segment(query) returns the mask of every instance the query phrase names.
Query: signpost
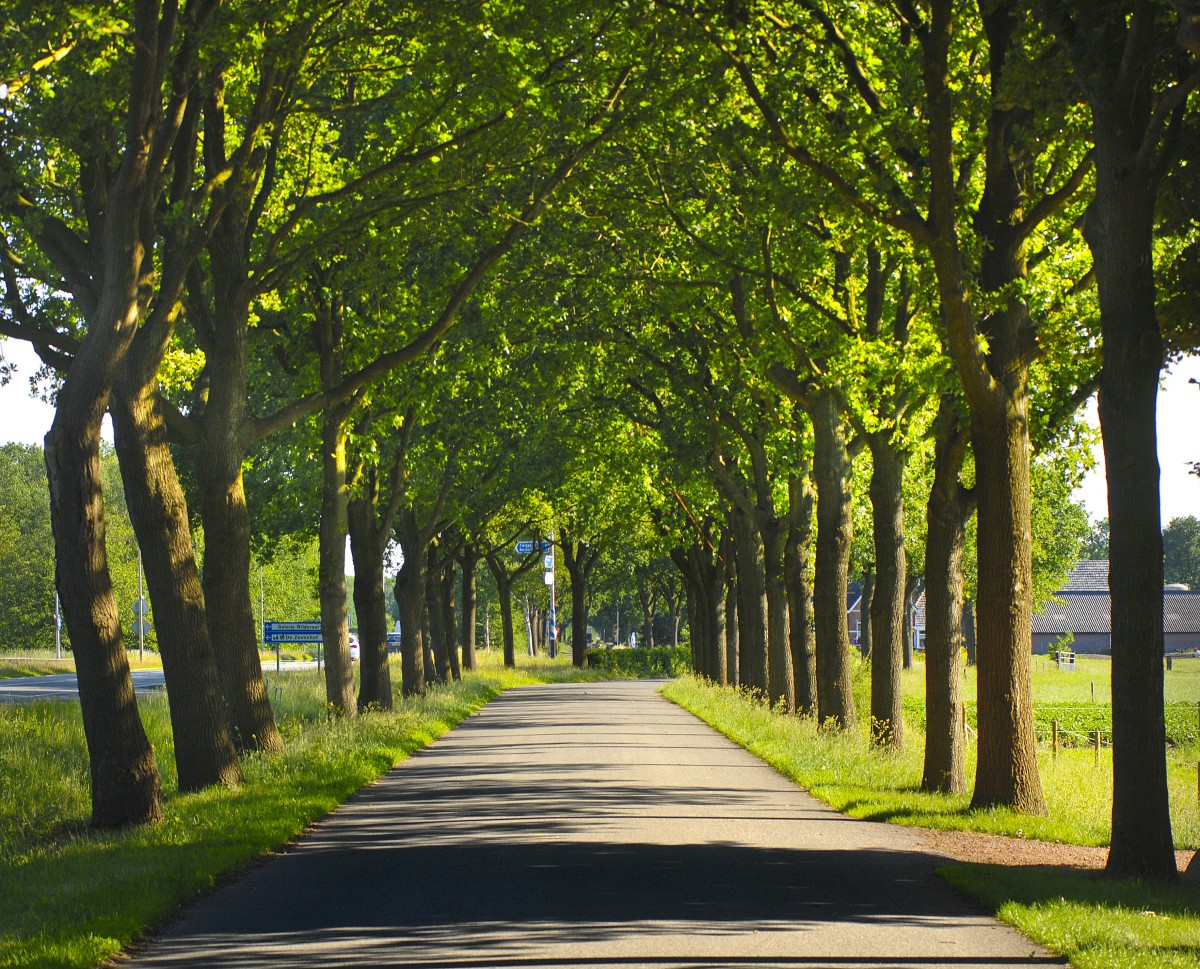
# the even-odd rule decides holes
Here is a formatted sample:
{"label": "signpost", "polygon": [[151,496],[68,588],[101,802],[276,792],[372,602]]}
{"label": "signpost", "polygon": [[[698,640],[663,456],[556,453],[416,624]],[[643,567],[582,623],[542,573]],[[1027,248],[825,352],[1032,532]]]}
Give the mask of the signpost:
{"label": "signpost", "polygon": [[263,633],[264,643],[280,645],[287,643],[318,643],[317,658],[317,669],[320,670],[321,662],[321,651],[320,646],[322,642],[321,623],[317,621],[268,621],[263,623]]}

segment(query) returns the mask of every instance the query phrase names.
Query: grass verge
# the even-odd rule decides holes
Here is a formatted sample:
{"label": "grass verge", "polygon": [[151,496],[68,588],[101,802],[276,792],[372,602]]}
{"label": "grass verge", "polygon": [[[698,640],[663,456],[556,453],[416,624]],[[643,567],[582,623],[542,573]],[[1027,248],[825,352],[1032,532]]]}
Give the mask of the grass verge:
{"label": "grass verge", "polygon": [[[905,752],[894,754],[871,751],[863,735],[818,730],[812,720],[782,715],[735,689],[717,687],[689,676],[667,683],[662,692],[667,698],[684,707],[836,809],[856,817],[940,829],[971,831],[1089,845],[1108,844],[1111,803],[1111,751],[1107,770],[1095,767],[1093,754],[1085,751],[1060,752],[1056,761],[1044,756],[1039,763],[1051,813],[1043,819],[1005,810],[971,811],[966,798],[920,792],[923,737],[909,726]],[[1191,887],[1109,879],[1098,873],[1038,868],[965,865],[944,869],[945,878],[1031,938],[1066,958],[1078,969],[1156,969],[1200,966],[1200,892]],[[1194,772],[1172,779],[1172,806],[1189,816],[1174,821],[1178,847],[1195,847],[1198,833],[1194,787],[1185,796],[1174,788],[1194,783]]]}
{"label": "grass verge", "polygon": [[523,663],[516,671],[484,663],[481,671],[414,701],[403,701],[393,713],[370,713],[350,721],[325,716],[323,680],[312,671],[276,674],[271,679],[278,691],[277,716],[289,749],[280,757],[250,756],[243,763],[247,783],[235,790],[213,789],[185,796],[177,793],[167,703],[160,694],[141,701],[142,717],[156,753],[165,793],[165,820],[161,824],[120,832],[91,832],[86,825],[89,809],[87,756],[77,704],[51,703],[9,707],[0,711],[0,967],[90,967],[110,957],[193,898],[288,840],[416,749],[426,745],[508,687],[576,677],[568,663]]}

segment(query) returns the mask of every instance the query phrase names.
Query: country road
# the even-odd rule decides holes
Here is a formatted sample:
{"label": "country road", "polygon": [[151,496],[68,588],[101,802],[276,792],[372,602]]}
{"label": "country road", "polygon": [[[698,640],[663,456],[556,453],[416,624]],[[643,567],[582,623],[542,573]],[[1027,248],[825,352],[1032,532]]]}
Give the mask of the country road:
{"label": "country road", "polygon": [[639,682],[546,685],[512,690],[357,795],[278,857],[198,903],[131,955],[138,969],[177,967],[439,967],[774,967],[1002,967],[1062,965],[1020,935],[976,911],[933,873],[945,861],[922,851],[916,834],[897,827],[848,819],[815,801],[772,769],[657,695],[655,683]]}

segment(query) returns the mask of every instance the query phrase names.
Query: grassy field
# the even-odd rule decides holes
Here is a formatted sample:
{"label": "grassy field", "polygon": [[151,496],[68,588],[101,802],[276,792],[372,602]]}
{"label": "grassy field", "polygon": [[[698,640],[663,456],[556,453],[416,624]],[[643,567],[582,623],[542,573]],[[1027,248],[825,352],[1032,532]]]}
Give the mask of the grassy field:
{"label": "grassy field", "polygon": [[277,717],[289,747],[282,757],[249,757],[243,763],[247,781],[241,788],[182,795],[177,793],[166,700],[159,694],[141,701],[142,716],[155,751],[164,786],[166,819],[162,824],[121,832],[97,833],[87,829],[89,810],[88,767],[77,704],[49,703],[0,708],[0,967],[89,967],[97,965],[212,885],[298,834],[311,822],[334,808],[353,792],[511,686],[575,677],[568,660],[532,662],[520,656],[518,670],[505,670],[485,654],[480,672],[385,714],[371,713],[353,721],[329,719],[325,714],[323,681],[312,669],[272,675]]}
{"label": "grassy field", "polygon": [[[74,660],[69,651],[64,649],[62,659],[56,659],[52,649],[25,651],[19,654],[0,652],[0,679],[75,672]],[[131,669],[141,669],[160,668],[162,664],[159,655],[152,650],[144,650],[144,660],[139,661],[136,649],[127,654]]]}
{"label": "grassy field", "polygon": [[[968,799],[920,792],[923,734],[914,719],[923,719],[924,669],[905,672],[906,746],[899,754],[871,752],[863,732],[850,735],[819,731],[811,720],[780,715],[736,690],[717,688],[686,676],[665,686],[664,695],[693,712],[834,807],[856,817],[940,829],[973,831],[1088,845],[1107,845],[1110,834],[1112,769],[1110,749],[1102,749],[1098,766],[1092,749],[1040,750],[1039,766],[1049,808],[1047,818],[1032,817],[1005,810],[970,811]],[[1117,881],[1092,873],[963,864],[944,871],[950,881],[991,908],[998,916],[1082,969],[1200,967],[1200,891],[1193,887]],[[1043,665],[1035,671],[1035,706],[1091,705],[1108,710],[1107,662],[1086,660],[1073,675]],[[1197,805],[1195,747],[1170,750],[1169,766],[1174,836],[1179,848],[1200,848],[1200,809]],[[1168,695],[1196,710],[1200,662],[1188,660],[1167,673]],[[856,667],[856,700],[861,710],[867,707],[867,667]],[[974,775],[974,748],[968,744],[968,780]],[[973,670],[964,692],[974,702]],[[1092,681],[1097,685],[1095,705],[1091,702]]]}

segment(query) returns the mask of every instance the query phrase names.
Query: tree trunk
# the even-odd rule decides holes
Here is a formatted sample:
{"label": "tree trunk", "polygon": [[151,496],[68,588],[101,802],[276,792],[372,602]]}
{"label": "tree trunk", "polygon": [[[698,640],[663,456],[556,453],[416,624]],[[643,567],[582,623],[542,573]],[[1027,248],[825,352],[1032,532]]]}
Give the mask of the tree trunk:
{"label": "tree trunk", "polygon": [[850,481],[852,461],[836,401],[829,392],[816,392],[812,398],[810,416],[814,431],[814,476],[817,492],[817,537],[814,603],[818,689],[818,714],[820,723],[850,729],[857,723],[849,654],[847,589],[852,539],[851,497]]}
{"label": "tree trunk", "polygon": [[796,709],[796,695],[788,626],[788,612],[787,589],[784,572],[785,521],[773,516],[760,516],[759,530],[763,548],[767,627],[768,695],[773,706],[782,704],[787,712],[794,713]]}
{"label": "tree trunk", "polygon": [[784,560],[789,612],[789,632],[796,712],[802,715],[815,715],[818,707],[815,642],[812,621],[811,547],[814,497],[809,481],[794,474],[789,481],[789,529]]}
{"label": "tree trunk", "polygon": [[101,375],[115,366],[112,351],[90,330],[59,394],[54,420],[44,442],[57,566],[57,586],[71,639],[78,680],[81,711],[89,756],[93,827],[110,828],[155,821],[162,817],[161,788],[155,759],[140,718],[122,638],[119,609],[114,596],[106,557],[104,512],[99,460],[100,427],[111,385],[102,385]]}
{"label": "tree trunk", "polygon": [[870,440],[873,462],[870,491],[873,514],[873,535],[875,555],[875,587],[870,610],[871,638],[871,739],[874,744],[897,750],[903,747],[903,737],[901,672],[904,649],[904,618],[906,610],[906,565],[903,530],[903,478],[907,455],[890,443],[888,432],[879,432]]}
{"label": "tree trunk", "polygon": [[462,570],[462,590],[461,594],[462,612],[461,662],[463,670],[473,671],[476,669],[477,613],[477,571],[479,554],[472,544],[466,543],[460,552],[458,560]]}
{"label": "tree trunk", "polygon": [[347,530],[346,434],[343,408],[337,408],[322,415],[322,497],[319,539],[318,585],[325,670],[326,696],[330,710],[346,716],[356,716],[357,708],[349,641],[345,561]]}
{"label": "tree trunk", "polygon": [[461,680],[462,676],[459,660],[459,641],[457,617],[455,606],[455,599],[457,580],[457,570],[454,556],[446,554],[442,563],[441,576],[441,597],[443,612],[442,624],[446,640],[450,677],[456,681]]}
{"label": "tree trunk", "polygon": [[424,611],[426,550],[421,544],[410,511],[401,512],[401,539],[403,562],[396,576],[394,588],[394,597],[397,604],[401,629],[402,679],[402,695],[406,697],[424,694],[426,682],[424,628]]}
{"label": "tree trunk", "polygon": [[926,728],[922,790],[959,794],[966,791],[961,659],[963,598],[964,594],[963,563],[965,528],[973,509],[969,495],[960,482],[968,437],[959,406],[952,396],[942,398],[936,425],[933,484],[927,506],[926,574]]}
{"label": "tree trunk", "polygon": [[862,579],[859,607],[859,649],[864,658],[870,661],[873,656],[874,645],[872,636],[871,619],[871,611],[875,596],[875,574],[873,565],[866,569]]}
{"label": "tree trunk", "polygon": [[974,407],[971,420],[978,496],[978,756],[973,808],[1005,805],[1027,813],[1045,814],[1046,808],[1037,767],[1037,743],[1032,710],[1031,659],[1032,564],[1029,525],[1030,517],[1028,397],[1023,393],[994,408]]}
{"label": "tree trunk", "polygon": [[385,536],[376,528],[376,512],[373,502],[364,496],[349,501],[347,517],[351,551],[355,574],[353,589],[360,644],[360,689],[356,704],[360,711],[372,706],[384,711],[394,709],[387,645],[387,615],[384,582]]}
{"label": "tree trunk", "polygon": [[157,382],[138,388],[122,377],[109,405],[128,509],[143,557],[148,589],[156,625],[171,717],[179,791],[190,792],[215,784],[235,786],[243,779],[229,728],[209,636],[204,599],[190,531],[187,505],[170,452]]}
{"label": "tree trunk", "polygon": [[1138,148],[1151,108],[1135,91],[1119,89],[1108,103],[1093,99],[1093,126],[1096,148],[1096,194],[1087,212],[1085,234],[1094,257],[1101,312],[1103,358],[1099,394],[1099,411],[1105,457],[1110,529],[1110,563],[1113,749],[1114,780],[1111,846],[1107,871],[1125,877],[1175,877],[1176,870],[1166,774],[1163,663],[1163,569],[1155,404],[1164,351],[1155,308],[1153,233],[1157,185],[1147,163],[1138,164]]}
{"label": "tree trunk", "polygon": [[433,652],[433,673],[440,685],[450,681],[450,655],[454,648],[450,642],[450,631],[446,626],[445,586],[442,574],[442,555],[436,543],[431,543],[428,552],[428,563],[425,568],[425,612],[430,622],[430,645]]}
{"label": "tree trunk", "polygon": [[725,638],[726,680],[730,686],[742,686],[740,662],[740,636],[737,609],[737,566],[731,530],[725,528],[720,546],[720,554],[725,566]]}
{"label": "tree trunk", "polygon": [[208,441],[193,455],[201,490],[201,513],[205,538],[203,585],[210,634],[234,740],[239,749],[281,752],[284,746],[267,697],[258,651],[257,634],[249,586],[250,555],[249,542],[250,531],[242,475],[243,448],[231,442]]}
{"label": "tree trunk", "polygon": [[574,539],[566,528],[561,528],[559,532],[559,545],[563,553],[563,561],[567,568],[571,586],[572,632],[572,664],[577,668],[584,668],[586,664],[586,642],[590,597],[588,586],[591,572],[599,556],[599,550],[591,548],[586,542]]}
{"label": "tree trunk", "polygon": [[515,667],[515,638],[514,634],[511,584],[497,576],[496,580],[501,616],[504,665],[510,668]]}
{"label": "tree trunk", "polygon": [[767,696],[767,624],[763,543],[744,514],[735,511],[731,517],[737,562],[738,582],[739,668],[745,685],[755,692]]}

